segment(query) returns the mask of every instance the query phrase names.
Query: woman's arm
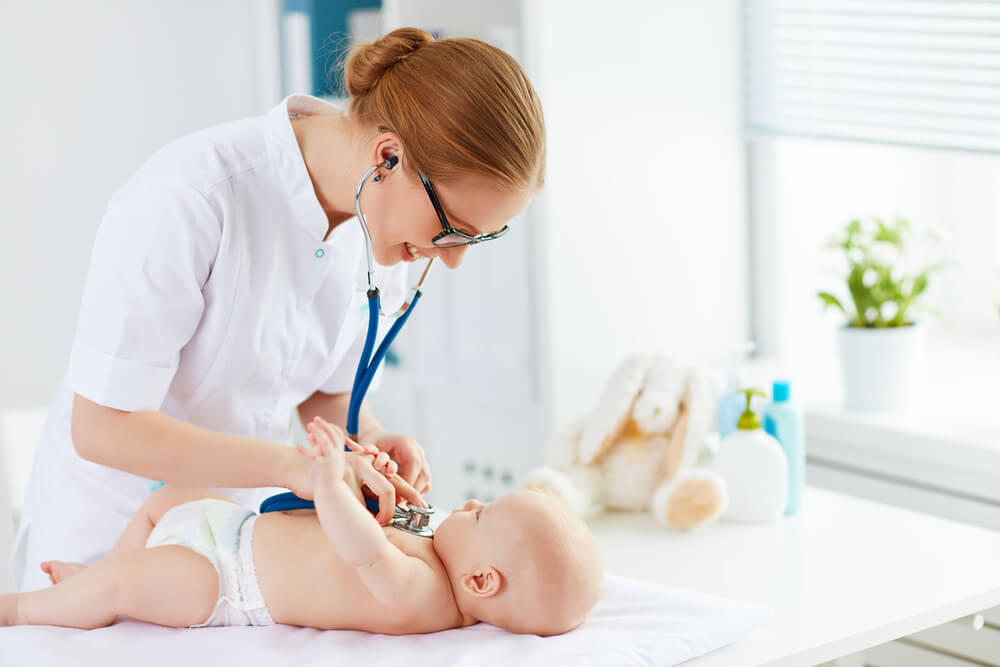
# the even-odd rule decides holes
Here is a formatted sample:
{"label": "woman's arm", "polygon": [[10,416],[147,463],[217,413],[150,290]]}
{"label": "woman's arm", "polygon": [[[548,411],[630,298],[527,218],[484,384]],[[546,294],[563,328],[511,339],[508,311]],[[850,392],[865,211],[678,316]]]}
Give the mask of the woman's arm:
{"label": "woman's arm", "polygon": [[128,412],[105,407],[76,394],[74,399],[71,424],[72,439],[77,452],[84,459],[151,479],[173,484],[212,487],[243,488],[269,486],[280,486],[296,490],[305,489],[302,477],[308,477],[308,468],[292,448],[276,443],[217,432],[190,424],[156,411],[147,410]]}
{"label": "woman's arm", "polygon": [[[297,407],[303,428],[318,416],[346,431],[347,415],[350,399],[350,393],[327,394],[317,391]],[[359,411],[358,425],[359,429],[358,442],[374,442],[384,431],[369,407],[367,400],[364,400]]]}

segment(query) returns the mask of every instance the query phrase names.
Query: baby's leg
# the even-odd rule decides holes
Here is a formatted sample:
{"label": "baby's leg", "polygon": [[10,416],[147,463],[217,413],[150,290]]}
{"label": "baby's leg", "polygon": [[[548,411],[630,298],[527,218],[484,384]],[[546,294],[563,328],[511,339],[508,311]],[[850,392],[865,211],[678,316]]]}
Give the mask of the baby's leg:
{"label": "baby's leg", "polygon": [[[112,558],[132,552],[144,550],[149,535],[164,513],[173,507],[184,503],[205,498],[214,498],[231,501],[225,497],[200,488],[166,485],[151,494],[130,520],[118,541],[107,554],[106,558]],[[42,561],[41,567],[49,576],[54,585],[86,568],[83,564],[58,561]]]}
{"label": "baby's leg", "polygon": [[50,561],[42,561],[40,565],[42,570],[48,575],[52,584],[56,584],[84,569],[86,566],[81,563],[52,560]]}
{"label": "baby's leg", "polygon": [[110,625],[120,615],[167,626],[184,627],[204,622],[213,611],[218,597],[218,577],[213,566],[208,560],[185,546],[167,545],[124,554],[114,558],[105,558],[53,587],[31,592],[0,595],[0,625],[30,624],[35,625],[55,625],[90,629]]}

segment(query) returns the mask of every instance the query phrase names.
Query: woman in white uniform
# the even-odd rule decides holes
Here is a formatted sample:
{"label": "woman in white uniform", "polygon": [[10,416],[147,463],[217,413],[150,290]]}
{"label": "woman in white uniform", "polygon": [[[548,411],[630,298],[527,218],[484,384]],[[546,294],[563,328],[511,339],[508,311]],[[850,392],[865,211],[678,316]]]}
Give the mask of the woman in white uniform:
{"label": "woman in white uniform", "polygon": [[[366,328],[366,258],[360,224],[354,219],[353,194],[361,175],[373,165],[382,165],[361,198],[387,307],[401,302],[406,292],[406,262],[434,256],[451,268],[460,266],[468,246],[437,247],[434,239],[450,228],[478,241],[489,240],[526,207],[541,185],[544,172],[544,124],[539,100],[517,62],[498,49],[472,39],[435,40],[417,29],[402,29],[352,51],[345,64],[345,83],[352,100],[346,113],[316,98],[292,95],[268,114],[212,128],[181,138],[157,152],[113,195],[95,241],[66,378],[52,403],[33,467],[11,562],[13,579],[21,592],[49,585],[39,561],[51,559],[90,563],[105,555],[139,506],[159,482],[215,488],[253,510],[279,486],[311,498],[307,460],[285,444],[294,412],[305,422],[318,415],[344,427],[352,383]],[[351,454],[348,478],[360,496],[362,485],[380,498],[380,522],[388,521],[397,495],[419,500],[432,481],[422,448],[410,437],[385,433],[366,405],[361,410],[358,440],[389,455],[406,483],[388,481],[373,466],[373,455]]]}

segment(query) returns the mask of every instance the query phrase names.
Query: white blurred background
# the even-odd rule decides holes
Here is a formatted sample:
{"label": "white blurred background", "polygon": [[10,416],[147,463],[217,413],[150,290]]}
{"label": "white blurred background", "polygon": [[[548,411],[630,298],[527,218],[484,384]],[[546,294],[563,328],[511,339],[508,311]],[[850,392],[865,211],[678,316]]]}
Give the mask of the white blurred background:
{"label": "white blurred background", "polygon": [[[291,91],[330,96],[327,71],[336,45],[410,24],[444,37],[471,35],[505,48],[522,62],[542,98],[549,133],[547,187],[504,241],[474,248],[459,272],[433,272],[421,305],[394,349],[400,362],[386,371],[373,405],[385,425],[414,435],[428,450],[434,477],[433,505],[450,508],[472,495],[486,500],[513,486],[544,459],[544,446],[555,430],[592,409],[606,377],[624,356],[639,351],[663,352],[722,374],[739,342],[752,338],[758,344],[757,380],[790,377],[808,411],[833,433],[858,424],[905,435],[917,427],[948,446],[1000,444],[1000,425],[991,382],[1000,368],[1000,321],[993,303],[1000,250],[1000,159],[992,147],[856,136],[756,122],[745,106],[762,83],[749,65],[747,44],[771,9],[770,3],[749,1],[392,0],[361,2],[270,0],[105,0],[0,2],[0,193],[0,280],[0,411],[23,425],[45,408],[65,372],[92,243],[108,197],[154,150],[189,131],[269,110]],[[948,230],[953,267],[932,285],[932,301],[948,313],[950,325],[932,324],[928,373],[917,416],[856,417],[840,410],[834,339],[837,317],[821,311],[815,293],[835,280],[822,272],[821,244],[852,217],[897,216]],[[34,445],[29,427],[14,426],[6,435],[2,503],[17,503],[17,471]],[[811,2],[813,14],[830,3]]]}

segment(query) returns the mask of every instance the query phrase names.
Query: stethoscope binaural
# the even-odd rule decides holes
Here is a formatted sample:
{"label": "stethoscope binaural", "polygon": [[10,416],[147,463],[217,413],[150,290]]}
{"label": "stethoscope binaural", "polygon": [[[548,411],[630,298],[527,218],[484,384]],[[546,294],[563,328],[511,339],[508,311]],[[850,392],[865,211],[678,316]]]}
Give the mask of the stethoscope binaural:
{"label": "stethoscope binaural", "polygon": [[[365,217],[361,209],[360,198],[364,186],[370,179],[377,183],[383,179],[381,174],[372,175],[380,168],[391,170],[398,162],[398,156],[389,156],[385,161],[369,168],[358,182],[354,197],[354,205],[357,218],[361,225],[366,246],[368,285],[368,326],[364,345],[353,383],[347,415],[347,435],[353,439],[357,439],[359,413],[363,399],[383,358],[422,295],[421,287],[433,260],[429,260],[418,282],[411,290],[409,297],[391,317],[395,320],[376,350],[373,351],[381,310],[380,291],[375,281],[375,263],[372,243]],[[435,509],[404,505],[396,505],[391,523],[394,527],[428,538],[434,533],[428,524],[429,518]],[[266,498],[260,505],[260,513],[298,509],[310,509],[316,507],[312,501],[304,500],[290,491]],[[379,510],[378,498],[365,498],[367,509],[376,515]]]}

